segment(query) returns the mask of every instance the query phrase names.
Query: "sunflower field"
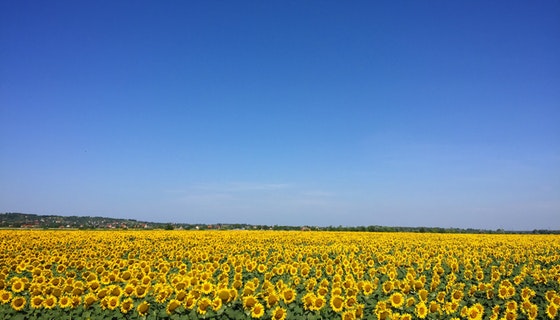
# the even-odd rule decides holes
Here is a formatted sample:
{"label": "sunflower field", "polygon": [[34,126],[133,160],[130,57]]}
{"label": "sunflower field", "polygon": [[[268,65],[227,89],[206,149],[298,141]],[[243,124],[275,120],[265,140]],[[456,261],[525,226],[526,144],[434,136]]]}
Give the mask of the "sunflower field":
{"label": "sunflower field", "polygon": [[558,319],[560,304],[560,237],[552,235],[476,235],[454,234],[265,231],[108,231],[1,230],[0,235],[0,319],[313,319]]}

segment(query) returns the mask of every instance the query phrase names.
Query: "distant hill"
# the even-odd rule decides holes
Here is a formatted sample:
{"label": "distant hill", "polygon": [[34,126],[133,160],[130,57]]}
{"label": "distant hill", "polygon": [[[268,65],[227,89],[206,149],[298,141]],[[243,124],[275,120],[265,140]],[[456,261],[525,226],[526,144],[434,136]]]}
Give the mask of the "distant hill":
{"label": "distant hill", "polygon": [[497,233],[534,234],[560,234],[560,230],[509,231],[500,229],[495,230],[428,227],[399,227],[379,226],[375,225],[369,226],[333,226],[325,227],[303,226],[279,226],[257,225],[232,223],[200,224],[176,223],[164,223],[140,221],[133,219],[124,219],[104,217],[78,216],[43,215],[20,213],[0,213],[0,228],[19,228],[30,229],[34,228],[45,229],[165,229],[202,230],[207,229],[230,230],[234,229],[251,230],[297,230],[312,231],[316,230],[331,231],[351,231],[374,232],[406,232],[429,233]]}
{"label": "distant hill", "polygon": [[100,229],[175,229],[179,228],[188,229],[205,228],[205,230],[214,226],[202,225],[167,223],[163,223],[140,221],[133,219],[125,219],[102,217],[80,216],[41,215],[22,213],[0,213],[0,228],[51,228]]}

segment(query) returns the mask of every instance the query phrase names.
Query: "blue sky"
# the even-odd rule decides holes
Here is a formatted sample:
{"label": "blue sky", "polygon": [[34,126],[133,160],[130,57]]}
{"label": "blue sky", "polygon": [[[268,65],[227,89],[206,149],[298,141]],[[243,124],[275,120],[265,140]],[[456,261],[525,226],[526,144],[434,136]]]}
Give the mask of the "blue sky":
{"label": "blue sky", "polygon": [[560,40],[560,1],[349,1],[2,1],[0,11],[0,212],[110,216],[162,222],[304,225],[365,225],[420,226],[530,230],[537,228],[560,229]]}

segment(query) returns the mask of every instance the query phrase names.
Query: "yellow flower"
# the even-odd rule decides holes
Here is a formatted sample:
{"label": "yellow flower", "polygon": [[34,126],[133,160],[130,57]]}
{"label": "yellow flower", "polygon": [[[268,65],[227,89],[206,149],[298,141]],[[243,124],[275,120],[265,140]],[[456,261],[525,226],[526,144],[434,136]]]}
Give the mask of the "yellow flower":
{"label": "yellow flower", "polygon": [[51,295],[49,295],[43,302],[43,307],[47,309],[53,309],[57,304],[57,299],[55,296]]}
{"label": "yellow flower", "polygon": [[365,281],[363,284],[362,290],[364,294],[364,295],[368,296],[372,294],[374,289],[371,281]]}
{"label": "yellow flower", "polygon": [[452,300],[457,301],[458,301],[462,300],[463,296],[463,292],[460,290],[454,290],[451,295]]}
{"label": "yellow flower", "polygon": [[557,315],[558,311],[558,306],[552,303],[549,303],[546,308],[546,315],[551,319],[555,319]]}
{"label": "yellow flower", "polygon": [[313,303],[312,310],[318,311],[319,310],[320,310],[326,305],[326,301],[324,297],[322,296],[317,296]]}
{"label": "yellow flower", "polygon": [[248,296],[243,298],[243,305],[245,309],[250,310],[251,310],[258,301],[255,296],[250,295]]}
{"label": "yellow flower", "polygon": [[221,288],[223,289],[218,290],[217,295],[222,301],[223,302],[228,302],[230,298],[230,293],[229,289],[225,288]]}
{"label": "yellow flower", "polygon": [[30,301],[30,304],[31,308],[36,309],[37,309],[42,307],[43,298],[40,296],[33,296]]}
{"label": "yellow flower", "polygon": [[251,317],[254,318],[261,318],[264,314],[264,307],[261,303],[257,302],[253,307],[251,310]]}
{"label": "yellow flower", "polygon": [[390,297],[390,301],[391,305],[395,308],[399,308],[402,307],[405,301],[405,300],[404,296],[400,293],[398,292],[394,292]]}
{"label": "yellow flower", "polygon": [[417,304],[415,309],[415,313],[418,318],[422,319],[426,318],[427,314],[428,314],[428,310],[425,303],[422,301]]}
{"label": "yellow flower", "polygon": [[168,314],[172,314],[180,305],[181,307],[181,303],[179,300],[175,299],[171,299],[168,303],[166,307],[166,313]]}
{"label": "yellow flower", "polygon": [[202,315],[206,314],[208,307],[211,307],[212,303],[212,302],[209,298],[205,297],[204,297],[199,300],[198,299],[197,308],[197,312]]}
{"label": "yellow flower", "polygon": [[290,288],[285,288],[281,294],[281,296],[283,300],[286,304],[289,304],[296,300],[296,294],[294,290]]}
{"label": "yellow flower", "polygon": [[134,305],[132,298],[125,298],[120,304],[120,309],[122,313],[126,314],[131,310],[133,309]]}
{"label": "yellow flower", "polygon": [[333,295],[330,300],[330,305],[333,311],[337,312],[341,312],[343,309],[345,300],[339,295]]}
{"label": "yellow flower", "polygon": [[272,319],[275,320],[286,320],[287,315],[287,311],[283,308],[278,306],[272,311]]}
{"label": "yellow flower", "polygon": [[107,304],[107,308],[110,310],[114,310],[118,308],[119,306],[120,300],[119,302],[119,297],[115,296],[110,296],[108,299]]}
{"label": "yellow flower", "polygon": [[435,313],[439,311],[440,311],[440,305],[435,301],[430,301],[429,308],[428,306],[429,312],[430,313]]}
{"label": "yellow flower", "polygon": [[418,293],[418,295],[421,301],[423,302],[427,302],[428,292],[426,289],[421,289]]}
{"label": "yellow flower", "polygon": [[10,291],[4,290],[0,290],[0,302],[3,304],[9,303],[12,299],[12,294]]}
{"label": "yellow flower", "polygon": [[138,313],[140,316],[144,316],[148,313],[150,305],[148,302],[144,301],[138,305],[136,309]]}
{"label": "yellow flower", "polygon": [[348,309],[352,309],[357,303],[357,300],[355,296],[347,296],[344,306]]}
{"label": "yellow flower", "polygon": [[191,293],[189,293],[186,298],[185,297],[184,304],[186,309],[191,310],[196,306],[197,302],[197,300],[195,296]]}
{"label": "yellow flower", "polygon": [[134,293],[135,289],[134,285],[133,285],[129,283],[124,287],[123,292],[123,294],[127,297],[131,296]]}
{"label": "yellow flower", "polygon": [[384,294],[388,295],[393,289],[393,283],[392,281],[388,281],[384,283],[383,282],[382,289]]}
{"label": "yellow flower", "polygon": [[90,306],[98,300],[96,295],[93,293],[89,293],[84,297],[83,301],[86,308]]}
{"label": "yellow flower", "polygon": [[557,293],[553,290],[549,290],[545,292],[545,298],[547,302],[551,302],[551,301],[556,294]]}
{"label": "yellow flower", "polygon": [[11,288],[12,292],[17,293],[18,293],[22,292],[25,288],[25,284],[22,279],[18,278],[15,278],[15,280],[12,284]]}
{"label": "yellow flower", "polygon": [[148,291],[148,287],[144,286],[140,285],[142,286],[137,286],[135,289],[135,296],[138,298],[143,298],[147,295]]}
{"label": "yellow flower", "polygon": [[279,298],[275,292],[271,292],[266,298],[267,307],[271,308],[272,307],[278,303],[279,299]]}
{"label": "yellow flower", "polygon": [[217,297],[212,300],[212,309],[215,311],[217,311],[222,308],[223,304],[223,300],[219,297]]}
{"label": "yellow flower", "polygon": [[400,316],[400,320],[412,320],[412,316],[410,314],[406,313],[405,313]]}
{"label": "yellow flower", "polygon": [[467,318],[470,320],[478,320],[482,319],[483,315],[483,311],[481,311],[477,306],[473,306],[467,309]]}
{"label": "yellow flower", "polygon": [[64,296],[60,298],[58,303],[61,308],[67,308],[71,306],[72,304],[72,303],[71,299],[67,296]]}
{"label": "yellow flower", "polygon": [[355,320],[356,318],[354,310],[348,310],[344,312],[343,312],[341,316],[341,319],[344,320]]}
{"label": "yellow flower", "polygon": [[17,311],[18,311],[22,310],[25,306],[27,302],[25,298],[21,296],[16,296],[18,297],[14,297],[11,303],[11,308]]}
{"label": "yellow flower", "polygon": [[209,282],[204,282],[201,287],[201,291],[205,294],[210,294],[213,290],[213,285]]}

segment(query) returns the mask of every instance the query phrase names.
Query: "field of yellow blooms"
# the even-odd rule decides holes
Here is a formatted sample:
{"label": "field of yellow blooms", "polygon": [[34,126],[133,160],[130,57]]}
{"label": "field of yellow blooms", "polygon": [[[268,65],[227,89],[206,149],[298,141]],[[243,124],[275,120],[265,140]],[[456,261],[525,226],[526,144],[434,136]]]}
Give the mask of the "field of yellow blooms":
{"label": "field of yellow blooms", "polygon": [[546,235],[492,235],[265,231],[77,231],[1,230],[0,235],[0,319],[347,319],[558,319],[560,304],[560,236]]}

